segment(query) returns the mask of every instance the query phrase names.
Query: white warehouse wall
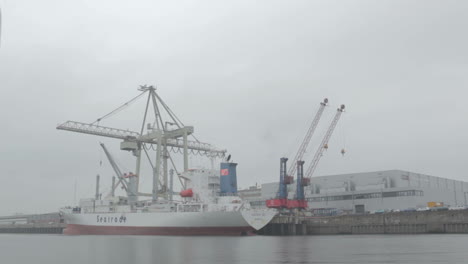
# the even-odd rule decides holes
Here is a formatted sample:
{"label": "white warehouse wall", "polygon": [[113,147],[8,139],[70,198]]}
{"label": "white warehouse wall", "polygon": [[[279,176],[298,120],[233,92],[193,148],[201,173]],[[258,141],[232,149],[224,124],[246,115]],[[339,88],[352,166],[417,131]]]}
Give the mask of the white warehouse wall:
{"label": "white warehouse wall", "polygon": [[[463,206],[467,205],[468,183],[460,181],[416,173],[398,170],[381,171],[312,177],[311,181],[311,185],[305,188],[306,197],[309,201],[309,208],[332,208],[352,210],[358,205],[364,205],[366,211],[370,211],[390,209],[398,209],[417,208],[426,207],[428,201],[442,202],[448,206]],[[261,191],[261,198],[256,200],[258,204],[267,199],[275,198],[278,191],[278,183],[267,183],[262,185]],[[296,186],[296,182],[288,186],[289,198],[293,199]],[[386,197],[395,195],[395,197]]]}

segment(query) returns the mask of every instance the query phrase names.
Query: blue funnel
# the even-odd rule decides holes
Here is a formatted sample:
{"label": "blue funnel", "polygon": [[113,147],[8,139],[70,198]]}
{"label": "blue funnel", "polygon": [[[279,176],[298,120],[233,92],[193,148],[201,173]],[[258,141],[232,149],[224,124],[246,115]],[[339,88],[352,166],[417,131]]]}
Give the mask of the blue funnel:
{"label": "blue funnel", "polygon": [[237,180],[236,169],[237,163],[233,163],[223,162],[222,164],[221,162],[220,179],[220,193],[226,195],[233,194],[237,194]]}

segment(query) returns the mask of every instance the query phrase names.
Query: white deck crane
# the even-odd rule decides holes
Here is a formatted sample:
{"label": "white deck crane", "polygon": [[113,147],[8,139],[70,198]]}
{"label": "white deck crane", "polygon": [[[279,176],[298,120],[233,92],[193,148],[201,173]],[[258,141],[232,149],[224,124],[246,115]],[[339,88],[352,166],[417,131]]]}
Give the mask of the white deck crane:
{"label": "white deck crane", "polygon": [[298,161],[302,160],[303,156],[305,153],[315,130],[316,130],[317,126],[324,111],[324,110],[328,103],[328,99],[326,97],[320,104],[319,110],[317,112],[306,134],[302,143],[299,148],[298,152],[297,152],[295,157],[290,164],[291,164],[289,169],[287,175],[290,176],[294,177],[297,167],[297,161]]}
{"label": "white deck crane", "polygon": [[[184,171],[188,171],[188,156],[190,152],[212,158],[225,156],[226,150],[217,149],[209,144],[200,142],[193,134],[194,130],[193,126],[185,126],[159,96],[156,92],[156,87],[143,85],[139,87],[140,94],[116,109],[92,123],[85,123],[72,121],[68,121],[58,126],[56,129],[120,139],[124,140],[119,147],[123,150],[131,151],[136,158],[137,192],[138,192],[139,179],[142,151],[143,150],[153,168],[153,186],[152,197],[153,201],[157,200],[159,195],[167,199],[169,196],[168,168],[167,163],[169,159],[176,170],[175,165],[170,152],[181,152],[183,155],[183,165]],[[126,107],[144,94],[148,94],[146,105],[140,132],[126,130],[101,126],[97,124],[102,120],[112,115]],[[153,148],[152,145],[156,145],[156,158],[154,167],[146,149]],[[154,121],[149,123],[145,132],[146,121],[150,106],[150,101],[152,106],[152,111],[154,115]],[[188,135],[194,137],[195,141],[188,140]],[[174,129],[168,129],[169,124],[177,128]],[[166,115],[166,120],[162,117]]]}
{"label": "white deck crane", "polygon": [[117,184],[112,186],[111,193],[114,193],[115,189],[117,188],[119,184],[122,184],[123,189],[126,191],[127,195],[128,196],[131,203],[135,202],[134,197],[138,196],[137,195],[135,188],[137,186],[128,186],[134,184],[129,184],[129,183],[125,177],[126,175],[123,174],[119,167],[116,163],[113,157],[103,143],[100,143],[100,145],[103,149],[108,160],[116,175],[118,179],[118,183]]}

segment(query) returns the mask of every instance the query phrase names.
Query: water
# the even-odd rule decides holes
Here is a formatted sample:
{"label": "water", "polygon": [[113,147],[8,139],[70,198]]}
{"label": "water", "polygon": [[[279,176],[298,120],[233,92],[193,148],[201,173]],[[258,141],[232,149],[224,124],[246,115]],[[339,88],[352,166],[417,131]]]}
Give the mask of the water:
{"label": "water", "polygon": [[213,263],[237,263],[241,264],[260,263],[420,263],[468,263],[468,235],[378,235],[318,236],[274,237],[263,236],[241,237],[174,237],[118,236],[78,236],[44,235],[0,234],[0,263],[5,264],[56,264],[75,264],[92,263],[100,264],[163,263],[200,263],[204,264]]}

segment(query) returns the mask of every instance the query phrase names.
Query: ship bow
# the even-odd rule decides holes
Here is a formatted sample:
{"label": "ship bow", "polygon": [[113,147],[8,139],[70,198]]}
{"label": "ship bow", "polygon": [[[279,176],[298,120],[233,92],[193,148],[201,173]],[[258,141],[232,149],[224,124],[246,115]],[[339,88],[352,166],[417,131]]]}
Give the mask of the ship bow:
{"label": "ship bow", "polygon": [[250,210],[245,210],[241,211],[241,213],[245,221],[251,226],[255,229],[258,230],[262,228],[268,224],[273,218],[277,213],[277,211],[275,210],[270,209],[266,210],[258,210],[252,209]]}

